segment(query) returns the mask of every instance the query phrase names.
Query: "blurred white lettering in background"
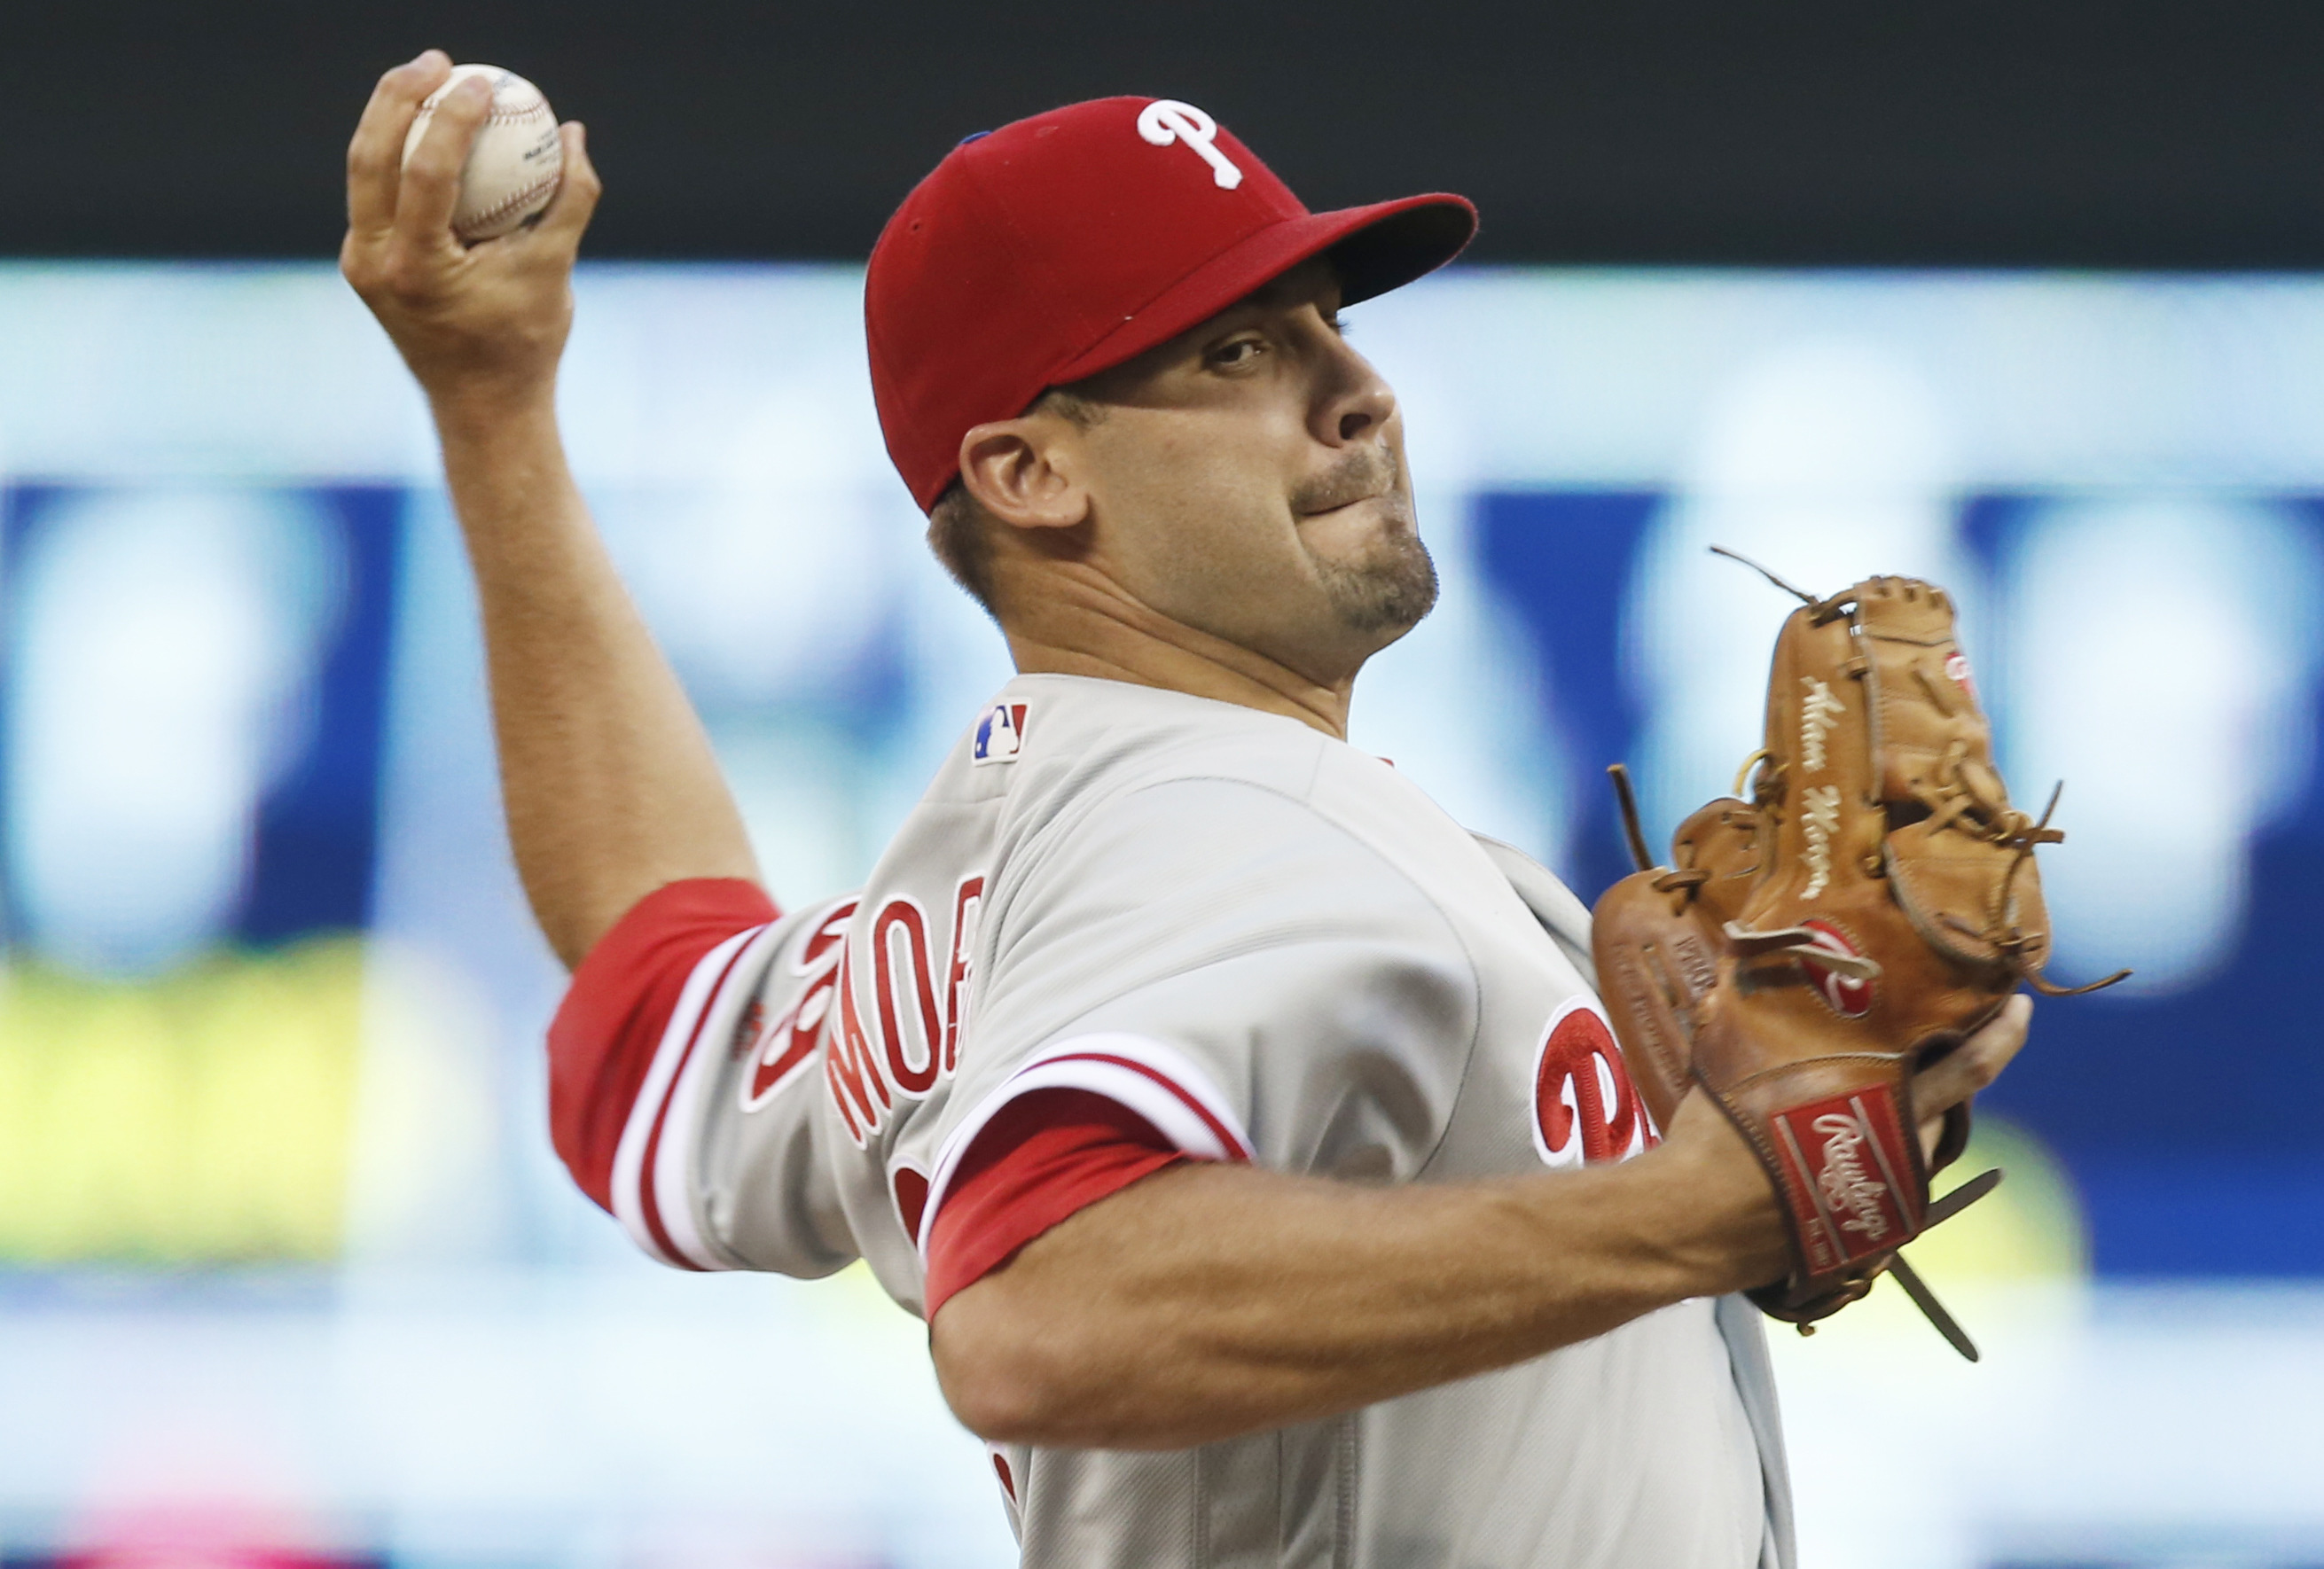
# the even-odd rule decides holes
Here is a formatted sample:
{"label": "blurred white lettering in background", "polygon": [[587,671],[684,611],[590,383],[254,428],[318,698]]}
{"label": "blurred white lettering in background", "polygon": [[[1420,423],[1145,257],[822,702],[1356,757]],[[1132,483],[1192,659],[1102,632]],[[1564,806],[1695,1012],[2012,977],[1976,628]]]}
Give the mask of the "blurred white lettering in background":
{"label": "blurred white lettering in background", "polygon": [[1950,532],[1957,466],[1946,422],[1929,389],[1910,362],[1869,343],[1813,339],[1780,349],[1748,368],[1714,399],[1696,445],[1641,553],[1626,620],[1626,656],[1644,694],[1647,729],[1639,761],[1652,831],[1660,844],[1686,812],[1730,787],[1737,766],[1759,745],[1768,651],[1777,627],[1797,602],[1709,547],[1717,544],[1748,556],[1809,593],[1828,594],[1875,573],[1915,575],[1952,586],[1967,581]]}
{"label": "blurred white lettering in background", "polygon": [[2281,505],[2199,493],[2070,498],[2036,503],[1998,567],[1999,604],[1987,600],[1987,575],[1957,537],[1963,489],[1941,410],[1911,365],[1871,344],[1824,340],[1782,348],[1744,370],[1711,403],[1696,453],[1651,531],[1632,585],[1627,653],[1646,699],[1642,775],[1656,832],[1732,783],[1733,768],[1756,745],[1768,645],[1793,602],[1708,551],[1713,543],[1743,552],[1810,592],[1827,594],[1873,573],[1918,575],[1951,588],[1960,604],[1963,641],[1991,671],[2001,757],[2019,806],[2038,812],[2055,781],[2070,781],[2058,818],[2070,840],[2042,860],[2062,977],[2085,979],[2129,965],[2135,990],[2167,992],[2201,982],[2232,957],[2245,914],[2252,840],[2310,783],[2324,573],[2312,533]]}
{"label": "blurred white lettering in background", "polygon": [[2043,857],[2043,887],[2057,922],[2061,977],[2086,980],[2124,965],[2135,968],[2131,987],[2163,992],[2201,981],[2229,958],[2241,932],[2251,869],[2249,842],[2306,789],[2314,758],[2313,720],[2324,574],[2312,534],[2279,506],[2213,496],[2060,500],[2038,510],[2006,567],[2006,693],[1998,708],[2005,760],[2019,803],[2037,811],[2054,780],[2066,782],[2058,816],[2069,840]]}
{"label": "blurred white lettering in background", "polygon": [[265,790],[307,744],[318,658],[345,605],[344,547],[333,521],[294,495],[247,490],[142,489],[75,493],[32,516],[14,589],[5,744],[8,853],[18,931],[43,957],[84,972],[127,977],[163,970],[215,945],[231,925],[245,885],[257,807]]}

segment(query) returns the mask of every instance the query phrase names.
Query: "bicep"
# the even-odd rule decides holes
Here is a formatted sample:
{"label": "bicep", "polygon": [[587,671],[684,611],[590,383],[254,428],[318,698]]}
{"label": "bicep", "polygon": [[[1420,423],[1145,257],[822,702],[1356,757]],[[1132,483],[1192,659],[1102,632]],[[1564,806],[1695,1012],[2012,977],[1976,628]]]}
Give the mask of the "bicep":
{"label": "bicep", "polygon": [[1372,1186],[1214,1162],[1169,1170],[1089,1206],[1026,1245],[1010,1263],[954,1295],[933,1321],[932,1344],[945,1395],[964,1424],[990,1439],[1074,1447],[1171,1450],[1312,1420],[1514,1363],[1592,1336],[1701,1290],[1660,1240],[1692,1205],[1654,1165],[1660,1151],[1623,1164],[1463,1183]]}
{"label": "bicep", "polygon": [[[1153,1294],[1157,1274],[1171,1273],[1170,1298],[1185,1291],[1199,1310],[1213,1309],[1231,1292],[1224,1281],[1239,1272],[1235,1262],[1263,1255],[1279,1234],[1284,1190],[1305,1183],[1245,1166],[1216,1162],[1184,1162],[1159,1170],[1081,1207],[1021,1245],[997,1267],[951,1292],[930,1318],[930,1347],[945,1399],[970,1430],[998,1441],[1113,1443],[1148,1447],[1139,1436],[1174,1414],[1153,1404],[1138,1372],[1156,1358],[1180,1364],[1180,1383],[1192,1389],[1200,1380],[1156,1334],[1161,1319],[1189,1325],[1175,1301]],[[1109,1390],[1125,1407],[1111,1409],[1097,1392]]]}
{"label": "bicep", "polygon": [[964,1423],[991,1439],[1083,1447],[1173,1449],[1329,1416],[1547,1349],[1526,1335],[1539,1306],[1544,1264],[1511,1223],[1517,1184],[1553,1181],[1548,1176],[1492,1185],[1375,1187],[1223,1163],[1196,1163],[1164,1171],[1084,1208],[1026,1245],[1009,1264],[954,1295],[933,1320],[931,1343],[945,1394]]}

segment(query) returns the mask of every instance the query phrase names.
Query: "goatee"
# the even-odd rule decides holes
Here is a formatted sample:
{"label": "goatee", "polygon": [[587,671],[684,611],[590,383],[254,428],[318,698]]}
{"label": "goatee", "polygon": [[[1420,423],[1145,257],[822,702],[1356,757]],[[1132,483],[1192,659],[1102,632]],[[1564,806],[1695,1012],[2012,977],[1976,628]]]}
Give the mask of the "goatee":
{"label": "goatee", "polygon": [[1383,445],[1352,450],[1337,466],[1293,497],[1302,513],[1318,512],[1374,498],[1387,515],[1385,529],[1356,561],[1336,561],[1312,555],[1320,582],[1335,613],[1349,629],[1369,635],[1385,631],[1399,635],[1417,624],[1434,605],[1440,590],[1433,562],[1418,535],[1408,494],[1402,485],[1401,465],[1394,451]]}
{"label": "goatee", "polygon": [[1335,613],[1349,629],[1365,634],[1407,631],[1427,615],[1438,599],[1439,582],[1430,555],[1413,526],[1408,505],[1398,503],[1401,525],[1378,537],[1361,559],[1351,563],[1315,559],[1319,578]]}

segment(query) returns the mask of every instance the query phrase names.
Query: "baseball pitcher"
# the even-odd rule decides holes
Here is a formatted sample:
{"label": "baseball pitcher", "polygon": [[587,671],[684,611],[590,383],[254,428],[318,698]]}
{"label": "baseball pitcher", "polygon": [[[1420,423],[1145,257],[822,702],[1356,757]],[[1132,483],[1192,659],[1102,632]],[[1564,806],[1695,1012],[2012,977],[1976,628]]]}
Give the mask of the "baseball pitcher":
{"label": "baseball pitcher", "polygon": [[[825,1274],[861,1258],[902,1307],[923,1317],[946,1399],[991,1447],[996,1483],[1030,1566],[1448,1565],[1735,1569],[1791,1563],[1788,1487],[1758,1313],[1739,1297],[1791,1270],[1785,1219],[1752,1150],[1702,1093],[1653,1116],[1595,995],[1588,911],[1516,849],[1468,834],[1390,766],[1343,740],[1357,673],[1431,609],[1436,580],[1416,526],[1396,396],[1340,333],[1340,311],[1449,262],[1472,234],[1471,204],[1439,194],[1315,215],[1209,114],[1176,100],[1119,97],[1058,108],[962,142],[905,199],[871,255],[864,301],[869,361],[886,444],[945,564],[1006,635],[1019,674],[975,715],[860,893],[785,913],[766,891],[702,731],[617,580],[566,468],[552,405],[574,256],[599,190],[576,124],[564,127],[565,185],[537,226],[467,248],[448,229],[461,162],[488,95],[456,88],[400,170],[406,125],[450,64],[432,50],[383,78],[352,143],[345,269],[429,395],[482,598],[510,835],[534,913],[575,977],[550,1033],[552,1134],[576,1181],[650,1254],[676,1268]],[[2022,1043],[2022,1001],[1912,1080],[1913,1128],[1926,1142]]]}

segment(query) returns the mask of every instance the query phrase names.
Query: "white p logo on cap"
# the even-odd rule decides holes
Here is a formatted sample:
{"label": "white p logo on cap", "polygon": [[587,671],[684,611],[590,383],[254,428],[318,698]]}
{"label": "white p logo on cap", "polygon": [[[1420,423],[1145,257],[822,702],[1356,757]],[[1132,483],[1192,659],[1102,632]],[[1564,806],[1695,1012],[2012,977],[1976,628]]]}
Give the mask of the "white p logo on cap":
{"label": "white p logo on cap", "polygon": [[1231,190],[1240,184],[1243,172],[1215,146],[1217,124],[1211,115],[1198,107],[1176,100],[1155,100],[1141,110],[1136,125],[1143,140],[1160,148],[1177,141],[1194,150],[1211,167],[1216,186]]}

